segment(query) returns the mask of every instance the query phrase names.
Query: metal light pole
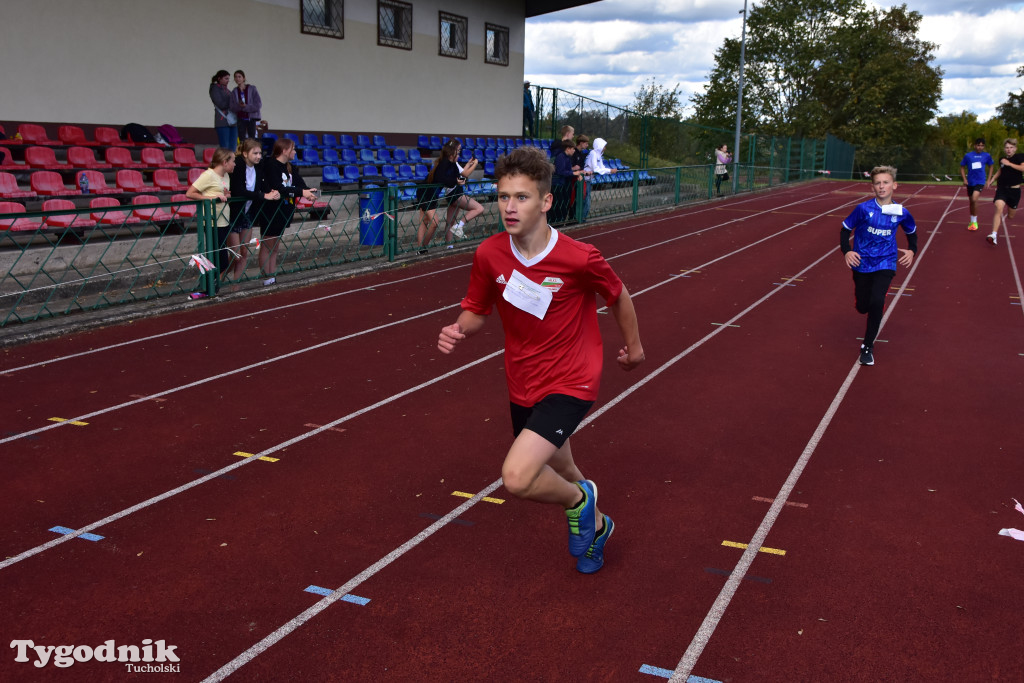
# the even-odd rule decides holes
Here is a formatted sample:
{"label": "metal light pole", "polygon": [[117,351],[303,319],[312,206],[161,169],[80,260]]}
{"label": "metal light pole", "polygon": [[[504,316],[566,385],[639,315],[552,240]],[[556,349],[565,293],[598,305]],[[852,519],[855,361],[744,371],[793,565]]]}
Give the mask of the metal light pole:
{"label": "metal light pole", "polygon": [[747,14],[747,0],[744,0],[744,9],[740,12],[743,16],[741,38],[741,46],[739,67],[738,88],[737,108],[733,157],[734,166],[733,181],[733,192],[737,193],[739,184],[739,158],[738,160],[740,141],[743,92],[743,81],[745,57],[745,29]]}

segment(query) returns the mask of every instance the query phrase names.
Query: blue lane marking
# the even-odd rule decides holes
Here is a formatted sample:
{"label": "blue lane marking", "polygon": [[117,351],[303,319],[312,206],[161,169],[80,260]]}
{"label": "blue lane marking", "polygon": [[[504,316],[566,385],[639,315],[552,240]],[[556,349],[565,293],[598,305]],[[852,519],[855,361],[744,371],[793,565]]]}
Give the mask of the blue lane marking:
{"label": "blue lane marking", "polygon": [[[644,664],[640,667],[639,672],[653,675],[669,679],[676,672],[675,671]],[[721,683],[720,681],[692,675],[687,678],[687,683]]]}
{"label": "blue lane marking", "polygon": [[[371,600],[371,599],[347,594],[343,596],[340,600],[364,606]],[[325,596],[332,594],[334,591],[330,589],[314,585],[310,585],[303,591]]]}
{"label": "blue lane marking", "polygon": [[[76,530],[61,526],[56,526],[48,530],[50,531],[64,535],[72,534]],[[83,539],[95,542],[103,539],[105,537],[90,533],[83,533],[78,537]]]}

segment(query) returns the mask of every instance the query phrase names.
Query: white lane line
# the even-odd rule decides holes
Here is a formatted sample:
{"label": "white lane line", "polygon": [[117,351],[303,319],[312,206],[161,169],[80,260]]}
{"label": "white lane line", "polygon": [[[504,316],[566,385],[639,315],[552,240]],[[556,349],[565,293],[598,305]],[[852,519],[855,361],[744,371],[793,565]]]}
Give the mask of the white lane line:
{"label": "white lane line", "polygon": [[[832,401],[769,509],[705,617],[674,671],[669,683],[684,683],[688,678],[750,567],[764,543],[778,516],[848,391],[860,368],[859,361],[855,361],[853,366]],[[900,288],[901,294],[911,281],[924,255],[948,214],[956,198],[955,194],[925,244],[920,250]],[[896,297],[886,311],[881,322],[880,332],[902,298]]]}
{"label": "white lane line", "polygon": [[[326,597],[283,625],[227,663],[204,680],[204,683],[223,680],[260,654],[360,585],[396,559],[421,543],[443,526],[449,523],[496,489],[503,481],[499,478],[426,529],[344,584]],[[586,417],[576,431],[582,430],[606,412],[721,332],[727,328],[721,327],[708,334],[623,391],[606,404]],[[776,294],[785,290],[785,286],[778,286],[727,321],[731,323],[739,320]],[[828,258],[835,258],[837,246],[804,268],[797,276],[804,274]]]}

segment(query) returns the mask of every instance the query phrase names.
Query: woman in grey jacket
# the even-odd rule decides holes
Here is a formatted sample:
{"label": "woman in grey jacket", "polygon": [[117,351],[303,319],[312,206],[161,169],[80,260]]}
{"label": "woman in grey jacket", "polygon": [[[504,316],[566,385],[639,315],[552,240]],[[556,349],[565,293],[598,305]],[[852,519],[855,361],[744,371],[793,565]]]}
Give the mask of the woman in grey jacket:
{"label": "woman in grey jacket", "polygon": [[231,92],[238,114],[238,133],[241,140],[255,138],[257,125],[261,118],[261,108],[262,104],[259,92],[255,86],[247,83],[245,73],[241,70],[236,70],[233,75],[237,87]]}
{"label": "woman in grey jacket", "polygon": [[219,70],[211,80],[209,95],[215,109],[215,127],[220,147],[232,150],[237,149],[237,107],[228,86],[230,75],[227,70]]}

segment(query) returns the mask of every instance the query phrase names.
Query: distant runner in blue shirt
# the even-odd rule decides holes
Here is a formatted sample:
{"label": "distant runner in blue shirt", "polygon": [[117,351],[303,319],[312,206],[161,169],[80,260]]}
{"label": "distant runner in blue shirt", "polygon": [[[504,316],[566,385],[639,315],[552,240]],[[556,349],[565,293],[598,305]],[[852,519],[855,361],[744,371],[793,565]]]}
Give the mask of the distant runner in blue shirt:
{"label": "distant runner in blue shirt", "polygon": [[[882,319],[886,296],[898,264],[909,268],[917,251],[916,223],[910,213],[903,207],[892,200],[896,187],[896,169],[889,166],[877,166],[870,173],[875,197],[857,206],[843,222],[840,234],[840,247],[847,265],[852,271],[855,288],[855,306],[858,313],[867,314],[867,326],[860,354],[860,365],[874,365],[873,347]],[[897,248],[896,233],[900,226],[906,234],[908,245],[906,250]],[[851,232],[854,238],[852,248],[850,242]]]}
{"label": "distant runner in blue shirt", "polygon": [[977,217],[977,202],[982,190],[991,179],[994,167],[993,158],[985,151],[985,142],[983,138],[976,138],[974,145],[974,151],[966,153],[960,164],[960,172],[967,190],[970,208],[970,221],[968,227],[969,232],[978,230]]}

